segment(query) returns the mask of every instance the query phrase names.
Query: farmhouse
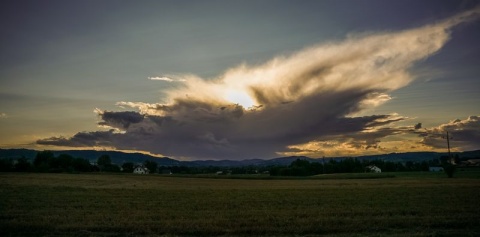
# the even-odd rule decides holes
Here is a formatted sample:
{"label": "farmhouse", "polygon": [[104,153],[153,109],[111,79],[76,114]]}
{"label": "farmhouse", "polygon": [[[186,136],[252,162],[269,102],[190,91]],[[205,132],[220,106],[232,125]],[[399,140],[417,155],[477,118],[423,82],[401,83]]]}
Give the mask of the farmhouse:
{"label": "farmhouse", "polygon": [[367,166],[366,169],[367,170],[370,172],[379,173],[381,173],[381,169],[378,167],[374,165],[369,165],[371,166]]}
{"label": "farmhouse", "polygon": [[142,165],[138,165],[138,167],[137,165],[133,171],[133,173],[138,174],[149,174],[149,169]]}

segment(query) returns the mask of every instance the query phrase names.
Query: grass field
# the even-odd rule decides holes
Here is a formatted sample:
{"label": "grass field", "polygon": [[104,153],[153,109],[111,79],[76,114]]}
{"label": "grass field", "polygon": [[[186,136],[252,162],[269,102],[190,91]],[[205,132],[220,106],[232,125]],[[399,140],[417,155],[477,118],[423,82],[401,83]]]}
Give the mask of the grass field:
{"label": "grass field", "polygon": [[218,179],[183,177],[171,177],[155,175],[107,174],[62,174],[0,173],[0,236],[7,236],[61,236],[65,235],[88,236],[262,236],[480,236],[480,177],[479,172],[458,172],[456,178],[448,179],[444,174],[420,173],[394,173],[377,177],[368,174],[319,176],[308,179],[239,179]]}

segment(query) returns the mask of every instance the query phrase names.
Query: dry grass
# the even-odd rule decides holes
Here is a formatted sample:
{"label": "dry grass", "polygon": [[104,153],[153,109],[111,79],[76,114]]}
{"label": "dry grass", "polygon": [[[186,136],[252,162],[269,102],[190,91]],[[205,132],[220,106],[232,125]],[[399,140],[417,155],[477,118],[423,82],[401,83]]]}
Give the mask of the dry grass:
{"label": "dry grass", "polygon": [[334,236],[435,236],[479,236],[480,207],[476,203],[479,199],[480,180],[465,178],[448,179],[435,176],[418,178],[406,177],[382,179],[346,179],[256,180],[185,178],[157,176],[90,174],[0,174],[0,236],[29,235],[93,235],[108,236],[112,235],[203,236],[242,236],[261,235],[268,236],[279,235],[290,236],[294,235],[307,236],[321,235]]}

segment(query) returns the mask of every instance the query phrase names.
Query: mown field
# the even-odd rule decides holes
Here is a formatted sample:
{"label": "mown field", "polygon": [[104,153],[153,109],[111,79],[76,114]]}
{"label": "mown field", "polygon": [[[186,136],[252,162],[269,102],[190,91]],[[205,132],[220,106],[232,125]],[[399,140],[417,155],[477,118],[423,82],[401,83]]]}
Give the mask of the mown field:
{"label": "mown field", "polygon": [[480,236],[480,177],[478,172],[459,172],[456,178],[449,179],[443,174],[422,173],[392,174],[377,177],[367,174],[322,176],[309,179],[217,179],[186,177],[169,177],[156,175],[106,174],[58,174],[0,173],[0,236],[62,236],[66,235],[85,236],[298,236]]}

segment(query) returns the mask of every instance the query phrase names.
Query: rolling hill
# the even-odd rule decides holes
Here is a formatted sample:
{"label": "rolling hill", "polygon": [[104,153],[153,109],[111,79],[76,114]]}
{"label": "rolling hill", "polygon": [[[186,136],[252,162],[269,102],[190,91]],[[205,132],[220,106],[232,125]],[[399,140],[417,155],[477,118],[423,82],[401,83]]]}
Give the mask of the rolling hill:
{"label": "rolling hill", "polygon": [[[140,153],[129,153],[117,151],[78,150],[64,150],[60,151],[53,151],[54,155],[67,154],[76,157],[85,158],[94,163],[101,155],[109,155],[113,163],[121,165],[126,162],[141,163],[147,160],[155,161],[160,166],[178,166],[201,167],[209,166],[226,167],[258,166],[281,165],[288,165],[297,159],[301,159],[310,161],[323,162],[323,159],[316,159],[303,156],[296,156],[282,157],[271,159],[256,159],[234,160],[207,160],[185,161],[180,161],[166,157],[158,157]],[[394,153],[378,155],[363,156],[355,157],[356,159],[373,160],[381,160],[395,162],[403,162],[412,161],[419,162],[437,159],[447,154],[446,153],[430,152],[409,152],[405,153]],[[33,161],[38,151],[27,149],[0,149],[0,158],[8,158],[15,159],[23,157]],[[456,153],[462,158],[480,158],[480,150],[475,151],[468,151]],[[332,158],[325,158],[325,163],[331,159],[338,160],[349,158],[350,157],[334,157]]]}

